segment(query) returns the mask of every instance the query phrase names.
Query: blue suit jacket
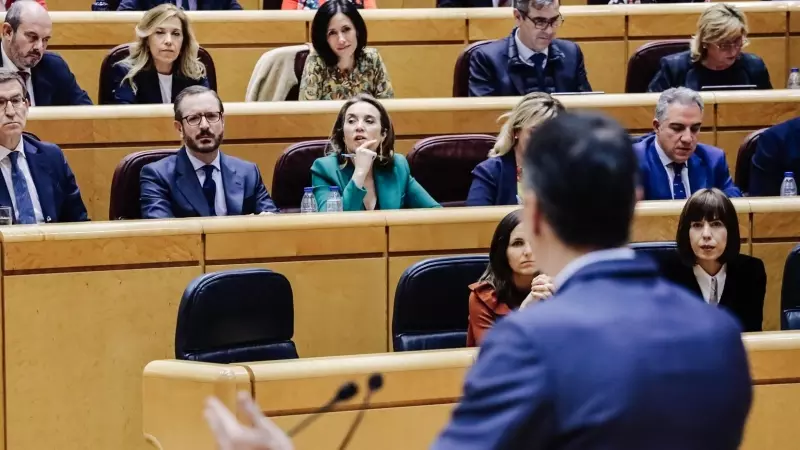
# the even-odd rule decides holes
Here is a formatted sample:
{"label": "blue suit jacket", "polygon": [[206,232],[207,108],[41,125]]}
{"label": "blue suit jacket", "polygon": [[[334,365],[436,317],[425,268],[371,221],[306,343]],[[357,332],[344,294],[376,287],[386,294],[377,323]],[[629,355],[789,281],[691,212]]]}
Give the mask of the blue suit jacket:
{"label": "blue suit jacket", "polygon": [[[163,103],[159,81],[157,72],[153,69],[143,70],[136,74],[133,78],[138,90],[135,94],[130,84],[126,81],[122,83],[123,78],[127,75],[129,68],[120,64],[118,64],[112,67],[113,80],[112,85],[114,87],[112,104],[158,104]],[[181,91],[187,87],[195,85],[202,85],[209,88],[208,78],[203,78],[199,80],[192,79],[173,73],[172,82],[171,102],[174,103],[175,98]]]}
{"label": "blue suit jacket", "polygon": [[795,118],[766,129],[759,137],[756,150],[753,156],[750,176],[749,191],[749,196],[779,196],[784,173],[788,171],[794,172],[795,180],[800,180],[800,142],[800,118]]}
{"label": "blue suit jacket", "polygon": [[[119,11],[134,10],[143,11],[147,11],[158,5],[166,3],[176,4],[176,0],[122,0],[117,9]],[[197,0],[197,10],[243,10],[237,0]],[[184,9],[188,9],[188,0],[183,0]]]}
{"label": "blue suit jacket", "polygon": [[710,306],[688,291],[661,278],[655,263],[644,255],[637,259],[595,262],[578,270],[551,299],[511,314],[499,321],[486,337],[478,357],[465,382],[464,395],[449,424],[432,448],[436,450],[542,450],[612,449],[617,450],[737,450],[752,397],[748,364],[737,321],[723,310]]}
{"label": "blue suit jacket", "polygon": [[[203,217],[210,215],[208,205],[194,169],[186,153],[186,148],[182,148],[173,156],[167,157],[143,167],[140,179],[141,195],[140,199],[142,218]],[[262,212],[278,212],[265,187],[258,168],[255,164],[221,153],[220,162],[228,215],[241,215],[258,214]]]}
{"label": "blue suit jacket", "polygon": [[[692,193],[700,189],[716,187],[721,190],[729,197],[742,197],[741,191],[733,184],[723,150],[715,147],[702,144],[698,144],[694,153],[687,162],[690,188]],[[644,190],[644,200],[671,200],[672,196],[667,172],[660,160],[654,144],[656,136],[652,135],[633,145],[639,161],[640,184]]]}
{"label": "blue suit jacket", "polygon": [[[469,97],[492,96],[520,96],[534,90],[525,84],[521,71],[527,69],[527,65],[519,59],[514,37],[515,29],[509,36],[478,48],[471,55],[469,65]],[[587,77],[582,51],[578,45],[570,41],[556,39],[551,42],[548,51],[547,67],[552,65],[555,84],[555,92],[588,92],[592,90]]]}
{"label": "blue suit jacket", "polygon": [[514,151],[512,150],[502,156],[496,157],[490,157],[485,161],[481,163],[472,171],[473,179],[466,202],[467,206],[518,205],[517,195],[516,161]]}
{"label": "blue suit jacket", "polygon": [[[31,69],[31,81],[33,86],[35,106],[58,106],[93,105],[87,93],[81,89],[69,67],[60,55],[50,52],[45,52],[39,63]],[[2,59],[0,59],[0,68],[2,65]]]}
{"label": "blue suit jacket", "polygon": [[[24,142],[23,146],[28,164],[39,199],[43,217],[46,223],[88,221],[88,215],[73,173],[70,168],[61,149],[54,144],[39,141],[27,137],[23,137]],[[13,207],[10,194],[4,181],[0,185],[0,206]]]}

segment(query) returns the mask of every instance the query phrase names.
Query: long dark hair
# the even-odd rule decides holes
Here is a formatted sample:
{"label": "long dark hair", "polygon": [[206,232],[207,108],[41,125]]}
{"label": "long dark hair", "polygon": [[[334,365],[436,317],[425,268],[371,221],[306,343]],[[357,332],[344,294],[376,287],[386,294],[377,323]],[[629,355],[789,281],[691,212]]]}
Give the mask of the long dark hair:
{"label": "long dark hair", "polygon": [[709,222],[720,220],[724,225],[727,231],[727,241],[725,249],[718,259],[719,263],[723,264],[737,256],[741,249],[741,240],[737,213],[731,200],[720,190],[716,188],[698,190],[692,195],[685,204],[680,217],[676,237],[677,248],[682,261],[688,266],[696,264],[697,258],[692,248],[689,233],[692,222],[699,222],[704,220]]}
{"label": "long dark hair", "polygon": [[322,5],[318,9],[312,21],[311,28],[311,40],[315,51],[324,61],[327,67],[335,67],[338,62],[338,57],[328,43],[327,38],[328,29],[330,21],[337,13],[341,13],[348,17],[353,24],[356,34],[356,49],[354,53],[354,61],[359,61],[367,44],[367,30],[366,25],[362,17],[358,11],[357,5],[348,0],[328,0]]}
{"label": "long dark hair", "polygon": [[490,245],[489,262],[486,270],[478,281],[489,283],[495,290],[499,301],[513,307],[518,307],[519,305],[515,299],[517,291],[513,281],[513,272],[508,261],[507,252],[510,240],[511,233],[522,221],[522,209],[518,209],[506,215],[499,223],[496,228]]}

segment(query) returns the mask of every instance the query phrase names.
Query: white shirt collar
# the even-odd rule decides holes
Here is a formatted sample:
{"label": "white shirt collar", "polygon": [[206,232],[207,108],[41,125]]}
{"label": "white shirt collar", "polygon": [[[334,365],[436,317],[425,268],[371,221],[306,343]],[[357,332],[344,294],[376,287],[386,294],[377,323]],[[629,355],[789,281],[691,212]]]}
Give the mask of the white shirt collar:
{"label": "white shirt collar", "polygon": [[564,267],[553,279],[553,284],[556,290],[557,290],[570,278],[581,269],[593,263],[604,261],[634,259],[635,257],[635,252],[633,249],[624,247],[610,249],[600,250],[585,254],[573,260]]}
{"label": "white shirt collar", "polygon": [[[5,51],[4,45],[0,42],[0,53],[2,56],[2,67],[5,69],[9,69],[15,72],[19,72],[20,70],[10,59],[7,55]],[[30,68],[22,70],[25,72],[31,73]]]}
{"label": "white shirt collar", "polygon": [[26,158],[26,155],[24,151],[24,139],[20,136],[20,140],[17,146],[13,150],[0,146],[0,161],[4,159],[9,155],[11,151],[15,151],[19,152],[21,157]]}
{"label": "white shirt collar", "polygon": [[520,60],[527,64],[531,65],[530,58],[536,53],[541,53],[548,57],[549,47],[546,47],[542,52],[537,52],[525,46],[522,42],[519,37],[519,29],[517,29],[514,34],[515,43],[517,47]]}
{"label": "white shirt collar", "polygon": [[[207,164],[194,156],[187,148],[186,153],[195,171],[199,170]],[[218,170],[221,171],[220,158],[221,152],[217,151],[217,155],[211,164]]]}
{"label": "white shirt collar", "polygon": [[662,164],[662,165],[666,168],[671,166],[668,165],[674,162],[668,157],[664,151],[660,146],[657,139],[654,139],[654,143],[656,151]]}
{"label": "white shirt collar", "polygon": [[723,265],[719,272],[713,277],[706,272],[700,265],[693,265],[693,272],[700,288],[702,296],[706,302],[709,302],[711,295],[711,282],[712,278],[716,278],[717,282],[717,302],[719,303],[723,292],[727,273],[727,264],[723,264]]}

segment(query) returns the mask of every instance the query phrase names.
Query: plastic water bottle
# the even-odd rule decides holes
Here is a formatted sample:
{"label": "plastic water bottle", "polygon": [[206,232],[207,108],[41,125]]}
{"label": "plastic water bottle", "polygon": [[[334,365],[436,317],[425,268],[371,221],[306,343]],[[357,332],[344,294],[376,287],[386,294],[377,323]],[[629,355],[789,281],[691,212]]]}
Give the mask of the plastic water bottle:
{"label": "plastic water bottle", "polygon": [[91,9],[93,11],[108,11],[109,9],[109,5],[106,0],[97,0],[92,4]]}
{"label": "plastic water bottle", "polygon": [[800,70],[797,68],[792,68],[789,75],[787,82],[787,89],[800,89]]}
{"label": "plastic water bottle", "polygon": [[317,212],[318,208],[315,198],[313,194],[313,187],[305,187],[303,196],[301,202],[300,213],[312,213]]}
{"label": "plastic water bottle", "polygon": [[342,198],[338,186],[330,186],[328,199],[326,205],[327,206],[326,211],[329,212],[343,212],[343,207]]}
{"label": "plastic water bottle", "polygon": [[784,197],[797,196],[797,186],[792,172],[785,172],[785,177],[783,180],[781,187],[781,196]]}

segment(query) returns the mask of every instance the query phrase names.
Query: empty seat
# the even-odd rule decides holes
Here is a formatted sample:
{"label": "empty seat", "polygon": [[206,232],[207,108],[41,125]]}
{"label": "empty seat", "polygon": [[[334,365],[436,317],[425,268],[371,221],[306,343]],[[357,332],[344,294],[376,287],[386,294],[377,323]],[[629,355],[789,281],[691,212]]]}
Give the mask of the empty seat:
{"label": "empty seat", "polygon": [[[310,44],[303,44],[276,48],[265,52],[258,60],[249,81],[245,95],[245,101],[249,102],[256,101],[297,101],[299,96],[299,87],[306,60],[309,54]],[[289,76],[289,69],[293,72],[292,77]]]}
{"label": "empty seat", "polygon": [[650,42],[638,48],[630,58],[628,62],[625,93],[645,93],[650,83],[659,70],[661,58],[673,54],[689,50],[690,40],[686,39],[678,39],[674,40],[662,40]]}
{"label": "empty seat", "polygon": [[453,90],[453,97],[469,97],[469,73],[470,57],[475,50],[494,41],[491,40],[485,40],[483,41],[479,41],[469,45],[461,52],[457,59],[454,67]]}
{"label": "empty seat", "polygon": [[677,249],[677,245],[675,241],[663,241],[659,242],[639,242],[630,244],[630,247],[638,253],[644,254],[649,256],[658,262],[662,261],[666,258],[676,253]]}
{"label": "empty seat", "polygon": [[283,275],[264,269],[242,269],[204,274],[191,282],[184,292],[178,312],[175,341],[175,355],[177,359],[221,363],[292,359],[298,357],[295,345],[292,340],[294,323],[292,290],[289,282]]}
{"label": "empty seat", "polygon": [[280,157],[274,169],[271,193],[272,199],[282,212],[299,212],[304,187],[311,187],[311,167],[316,159],[325,156],[325,149],[330,141],[327,140],[313,140],[294,144],[287,148]]}
{"label": "empty seat", "polygon": [[791,308],[782,312],[781,321],[781,330],[800,330],[800,308]]}
{"label": "empty seat", "polygon": [[160,149],[136,152],[125,156],[115,169],[112,180],[110,192],[109,220],[141,219],[140,191],[140,176],[142,168],[146,165],[176,153],[177,149]]}
{"label": "empty seat", "polygon": [[458,348],[466,347],[466,342],[469,310],[468,303],[470,293],[469,285],[477,281],[485,270],[489,260],[488,255],[463,255],[428,259],[417,263],[406,269],[399,281],[395,295],[392,326],[393,346],[395,351],[407,351]]}

